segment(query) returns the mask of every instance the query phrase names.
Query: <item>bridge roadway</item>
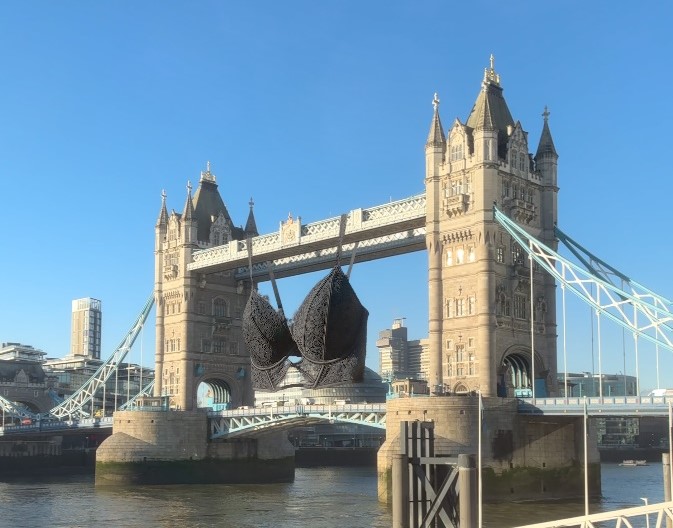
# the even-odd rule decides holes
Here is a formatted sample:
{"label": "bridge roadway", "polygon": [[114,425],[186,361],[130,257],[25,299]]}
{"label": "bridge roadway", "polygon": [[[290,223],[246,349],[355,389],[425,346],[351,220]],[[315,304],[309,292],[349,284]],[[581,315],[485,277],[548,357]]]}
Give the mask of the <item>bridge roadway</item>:
{"label": "bridge roadway", "polygon": [[[210,434],[211,438],[231,438],[239,436],[255,436],[273,429],[274,431],[323,422],[356,424],[382,429],[386,428],[386,403],[371,404],[321,405],[297,405],[274,407],[241,408],[218,411],[208,411]],[[608,397],[538,398],[518,398],[518,412],[525,415],[542,416],[582,416],[586,410],[588,416],[619,416],[628,417],[651,416],[665,417],[670,415],[673,404],[673,397],[655,396],[642,397],[628,396],[612,396]],[[16,436],[72,433],[111,429],[113,417],[101,417],[67,421],[47,420],[37,421],[30,425],[15,425],[0,427],[0,436]],[[167,410],[152,407],[137,409],[163,412]],[[429,396],[413,396],[417,399]]]}

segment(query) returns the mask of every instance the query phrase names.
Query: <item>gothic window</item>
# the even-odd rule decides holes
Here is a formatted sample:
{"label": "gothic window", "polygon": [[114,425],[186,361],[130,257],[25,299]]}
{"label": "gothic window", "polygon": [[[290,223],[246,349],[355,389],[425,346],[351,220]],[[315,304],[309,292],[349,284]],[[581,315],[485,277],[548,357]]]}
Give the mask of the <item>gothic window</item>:
{"label": "gothic window", "polygon": [[453,253],[451,249],[447,249],[447,257],[446,262],[447,266],[451,266],[453,263]]}
{"label": "gothic window", "polygon": [[468,299],[468,315],[474,315],[476,311],[476,297],[474,296],[469,296]]}
{"label": "gothic window", "polygon": [[201,344],[201,352],[204,353],[211,353],[211,341],[207,339],[203,338],[202,337]]}
{"label": "gothic window", "polygon": [[447,375],[451,377],[452,375],[453,377],[453,366],[452,362],[450,358],[447,358]]}
{"label": "gothic window", "polygon": [[459,376],[463,376],[464,374],[464,367],[462,364],[458,364],[456,368],[456,375]]}
{"label": "gothic window", "polygon": [[460,362],[464,361],[464,344],[460,344],[456,346],[456,362]]}
{"label": "gothic window", "polygon": [[521,154],[519,158],[519,166],[520,170],[524,171],[525,169],[525,159],[526,157],[524,152],[521,152]]}
{"label": "gothic window", "polygon": [[483,158],[486,162],[487,161],[491,159],[490,153],[491,147],[491,140],[485,140],[484,143],[484,154]]}
{"label": "gothic window", "polygon": [[201,301],[199,301],[198,306],[198,313],[202,315],[205,315],[206,311],[206,307],[205,302]]}
{"label": "gothic window", "polygon": [[456,264],[463,264],[464,262],[464,252],[463,248],[458,248],[456,252]]}
{"label": "gothic window", "polygon": [[465,193],[468,194],[472,192],[472,181],[471,176],[467,176],[465,179]]}
{"label": "gothic window", "polygon": [[513,168],[517,167],[518,153],[516,149],[512,149],[510,156],[510,166]]}
{"label": "gothic window", "polygon": [[476,258],[475,252],[475,248],[474,246],[470,246],[469,248],[468,246],[468,262],[474,262]]}
{"label": "gothic window", "polygon": [[465,305],[465,299],[461,298],[462,299],[456,299],[455,304],[455,313],[456,317],[460,317],[464,315]]}
{"label": "gothic window", "polygon": [[458,143],[453,145],[452,144],[450,151],[450,159],[451,161],[455,161],[463,158],[463,145],[462,143]]}
{"label": "gothic window", "polygon": [[524,186],[521,186],[520,189],[520,194],[519,198],[523,201],[525,201],[526,190],[525,190]]}
{"label": "gothic window", "polygon": [[447,339],[446,342],[446,349],[450,351],[453,347],[453,343],[452,339]]}
{"label": "gothic window", "polygon": [[453,299],[449,298],[446,302],[446,317],[449,318],[453,317]]}
{"label": "gothic window", "polygon": [[522,248],[515,242],[514,241],[511,248],[512,256],[512,263],[515,264],[523,264],[523,259]]}
{"label": "gothic window", "polygon": [[223,299],[219,297],[213,300],[213,315],[216,317],[228,317],[228,307],[227,302]]}
{"label": "gothic window", "polygon": [[236,342],[232,342],[229,347],[231,356],[232,355],[238,355],[239,351],[238,343]]}
{"label": "gothic window", "polygon": [[504,263],[504,255],[505,251],[503,246],[498,246],[496,249],[496,259],[498,263]]}
{"label": "gothic window", "polygon": [[507,199],[510,195],[510,182],[508,181],[503,181],[502,190],[502,197]]}
{"label": "gothic window", "polygon": [[475,342],[473,337],[469,337],[471,338],[468,338],[468,348],[474,348],[474,344]]}
{"label": "gothic window", "polygon": [[514,317],[518,319],[526,319],[526,297],[522,295],[514,295]]}
{"label": "gothic window", "polygon": [[470,375],[474,375],[475,373],[475,354],[473,353],[469,353],[468,356],[468,374]]}
{"label": "gothic window", "polygon": [[215,354],[223,354],[225,350],[225,345],[224,341],[219,339],[215,339],[212,344],[213,352]]}

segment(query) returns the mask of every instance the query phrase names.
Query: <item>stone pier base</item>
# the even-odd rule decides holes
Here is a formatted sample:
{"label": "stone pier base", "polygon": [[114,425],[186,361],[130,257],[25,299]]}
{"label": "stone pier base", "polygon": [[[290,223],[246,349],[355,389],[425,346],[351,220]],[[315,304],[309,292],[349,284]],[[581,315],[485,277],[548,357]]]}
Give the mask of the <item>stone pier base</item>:
{"label": "stone pier base", "polygon": [[162,484],[250,483],[292,482],[294,478],[294,450],[284,433],[273,433],[253,439],[242,439],[208,443],[207,416],[202,412],[172,411],[147,412],[143,411],[119,411],[114,414],[113,434],[101,444],[96,453],[95,485]]}
{"label": "stone pier base", "polygon": [[[540,500],[582,497],[584,493],[583,417],[526,416],[518,414],[516,400],[504,398],[484,398],[484,422],[482,428],[482,480],[484,501]],[[386,441],[379,450],[377,459],[379,501],[390,503],[392,493],[392,462],[394,455],[400,453],[400,421],[434,421],[435,456],[466,454],[478,454],[479,401],[477,396],[453,396],[449,397],[420,397],[395,399],[387,401]],[[600,460],[596,442],[588,445],[589,479],[589,491],[592,496],[600,496],[601,489]],[[590,421],[588,438],[597,438]]]}

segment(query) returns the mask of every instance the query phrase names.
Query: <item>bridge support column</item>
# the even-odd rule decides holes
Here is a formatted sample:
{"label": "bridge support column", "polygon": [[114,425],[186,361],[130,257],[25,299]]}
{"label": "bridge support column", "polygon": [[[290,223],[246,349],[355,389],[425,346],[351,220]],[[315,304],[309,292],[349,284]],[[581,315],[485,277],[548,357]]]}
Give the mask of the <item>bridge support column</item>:
{"label": "bridge support column", "polygon": [[113,434],[101,444],[97,451],[95,485],[247,483],[291,482],[294,478],[294,450],[282,433],[274,433],[257,438],[243,438],[213,442],[208,441],[208,418],[205,412],[195,411],[121,411],[114,414]]}
{"label": "bridge support column", "polygon": [[[577,462],[583,457],[583,430],[581,417],[519,415],[516,398],[484,398],[484,422],[482,432],[482,467],[483,497],[485,502],[503,500],[541,500],[583,497],[584,492],[583,466]],[[456,456],[460,454],[476,455],[478,451],[479,421],[479,400],[477,396],[431,397],[400,398],[387,401],[386,440],[379,450],[377,456],[379,501],[390,503],[393,491],[392,464],[395,456],[400,454],[400,421],[434,421],[435,456]],[[590,496],[600,496],[600,461],[597,446],[594,441],[588,448]],[[595,439],[595,428],[590,428],[590,437]]]}

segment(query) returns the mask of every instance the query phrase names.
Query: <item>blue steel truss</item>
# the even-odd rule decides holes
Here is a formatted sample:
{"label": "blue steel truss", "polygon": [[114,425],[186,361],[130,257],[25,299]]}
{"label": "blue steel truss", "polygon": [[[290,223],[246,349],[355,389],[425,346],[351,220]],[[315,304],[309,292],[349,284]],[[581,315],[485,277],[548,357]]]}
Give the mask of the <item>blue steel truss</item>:
{"label": "blue steel truss", "polygon": [[[565,258],[539,241],[494,206],[494,218],[519,244],[529,257],[558,280],[562,288],[567,288],[595,310],[632,332],[634,336],[642,337],[673,352],[673,307],[670,301],[637,283],[593,255],[557,229],[556,232],[560,242],[564,243],[586,268],[581,267]],[[617,285],[615,279],[619,279],[622,284]]]}
{"label": "blue steel truss", "polygon": [[102,388],[110,377],[118,368],[132,347],[146,320],[154,303],[153,293],[148,299],[138,317],[125,337],[110,357],[104,362],[84,385],[60,404],[50,410],[49,416],[60,419],[75,419],[89,417],[90,413],[84,408],[92,402],[98,390]]}
{"label": "blue steel truss", "polygon": [[210,438],[217,438],[243,436],[251,437],[261,433],[292,428],[299,425],[317,423],[326,421],[332,423],[337,422],[363,425],[381,429],[385,429],[386,419],[386,406],[384,402],[380,404],[353,404],[333,406],[317,405],[301,405],[228,410],[209,413]]}
{"label": "blue steel truss", "polygon": [[118,410],[126,410],[135,407],[138,399],[152,395],[153,387],[154,389],[155,379],[152,379],[140,392],[119,407]]}

